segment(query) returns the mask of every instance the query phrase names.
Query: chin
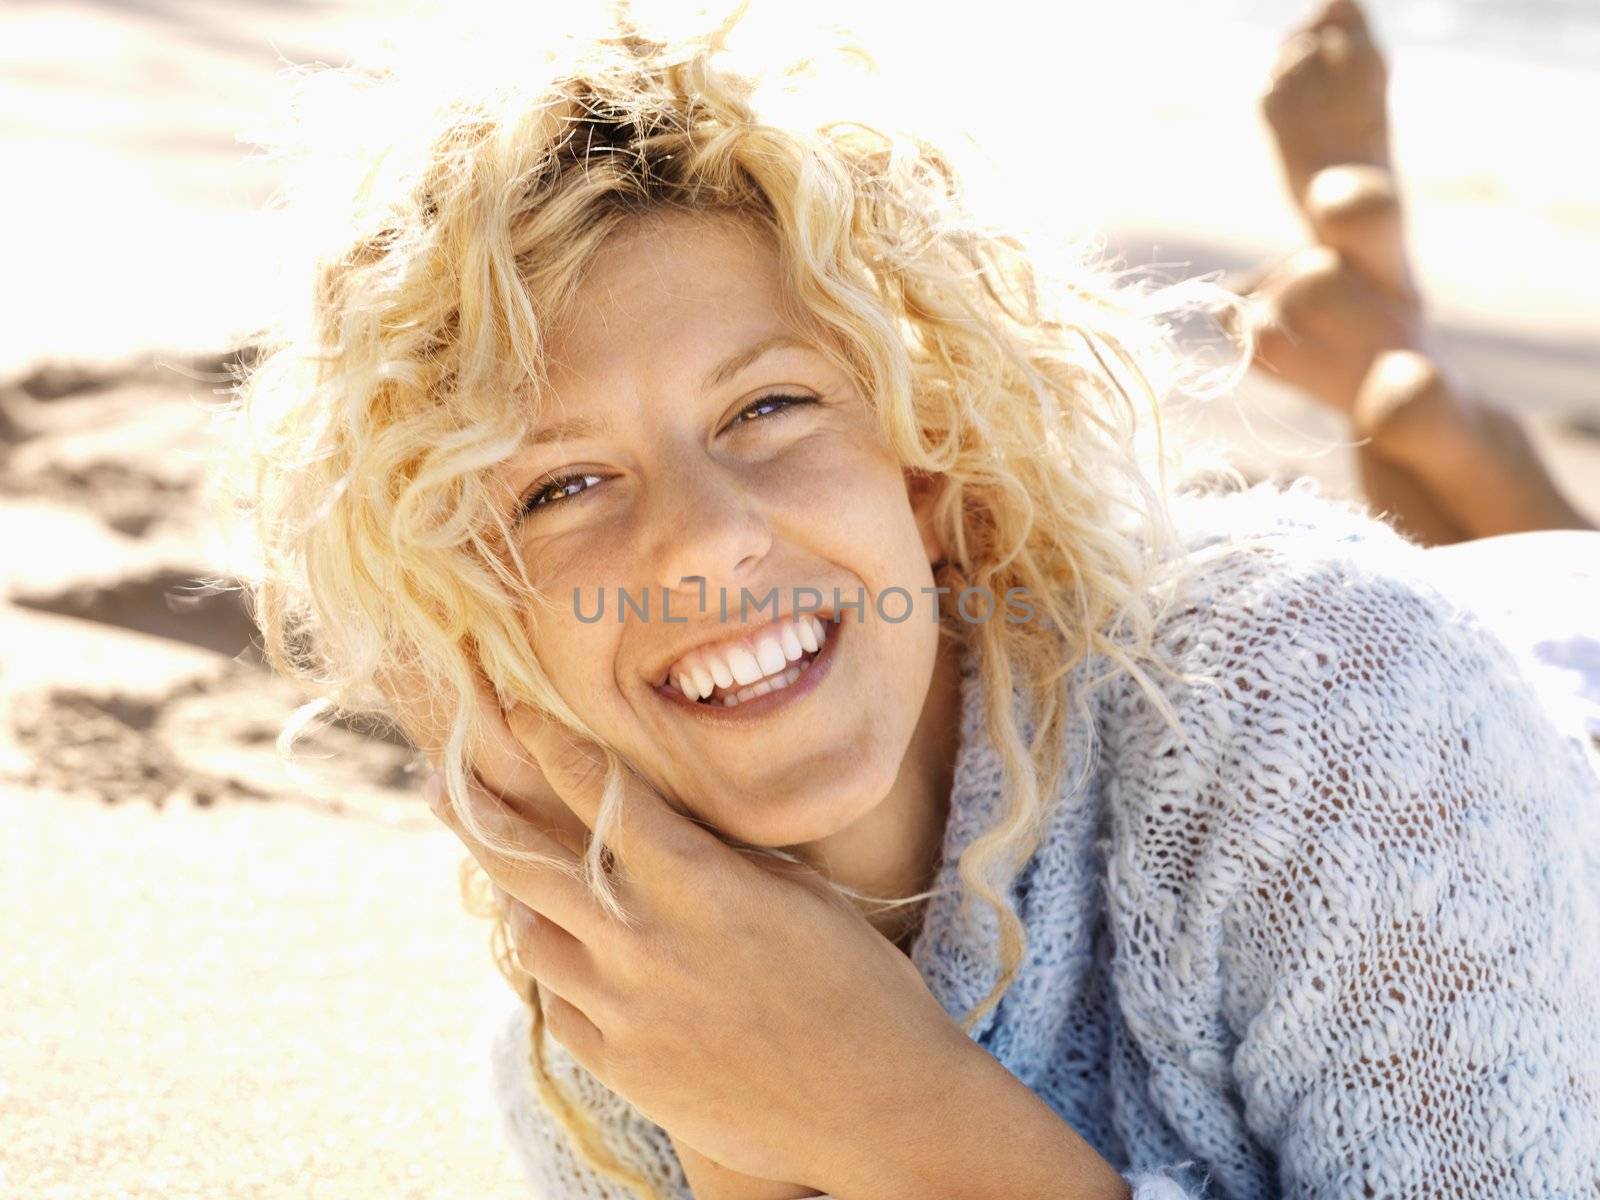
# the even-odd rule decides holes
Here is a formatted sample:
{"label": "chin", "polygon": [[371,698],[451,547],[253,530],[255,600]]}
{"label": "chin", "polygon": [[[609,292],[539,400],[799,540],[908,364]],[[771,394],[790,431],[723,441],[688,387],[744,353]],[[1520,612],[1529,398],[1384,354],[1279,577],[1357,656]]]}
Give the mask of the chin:
{"label": "chin", "polygon": [[767,803],[757,807],[746,801],[724,810],[732,813],[727,821],[711,821],[717,829],[750,845],[779,848],[817,842],[847,830],[874,809],[888,794],[890,783],[873,787],[846,790],[809,787],[780,804]]}

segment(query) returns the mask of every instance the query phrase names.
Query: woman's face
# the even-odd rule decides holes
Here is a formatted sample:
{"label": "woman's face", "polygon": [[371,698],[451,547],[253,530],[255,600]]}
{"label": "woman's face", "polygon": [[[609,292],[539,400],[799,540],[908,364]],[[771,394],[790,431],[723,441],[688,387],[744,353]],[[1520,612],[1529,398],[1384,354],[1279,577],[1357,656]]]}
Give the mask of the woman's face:
{"label": "woman's face", "polygon": [[[779,261],[769,237],[730,217],[654,214],[605,243],[582,283],[570,318],[549,331],[550,389],[530,440],[502,477],[518,498],[518,541],[530,578],[555,604],[530,632],[536,654],[564,700],[665,795],[725,833],[758,845],[785,846],[816,840],[849,827],[886,797],[900,775],[929,692],[940,640],[931,566],[943,553],[925,518],[935,492],[909,484],[848,376],[812,345],[770,340],[803,336],[781,316]],[[681,671],[693,646],[759,646],[776,619],[819,605],[831,644],[790,687],[751,704],[697,703],[656,685]],[[618,617],[622,590],[649,612]],[[558,422],[589,424],[544,440]]]}

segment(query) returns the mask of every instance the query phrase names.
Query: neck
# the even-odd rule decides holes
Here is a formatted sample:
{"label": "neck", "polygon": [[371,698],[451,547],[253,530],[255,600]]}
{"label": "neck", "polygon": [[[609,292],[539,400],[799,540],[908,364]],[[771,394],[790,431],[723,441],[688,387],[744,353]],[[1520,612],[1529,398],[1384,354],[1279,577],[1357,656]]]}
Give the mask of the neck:
{"label": "neck", "polygon": [[[941,636],[928,696],[900,771],[889,794],[853,825],[825,838],[788,847],[790,851],[838,883],[885,899],[911,895],[930,888],[937,874],[948,815],[960,730],[961,705],[958,644]],[[922,902],[879,912],[863,904],[867,920],[889,939],[905,946],[919,925]]]}

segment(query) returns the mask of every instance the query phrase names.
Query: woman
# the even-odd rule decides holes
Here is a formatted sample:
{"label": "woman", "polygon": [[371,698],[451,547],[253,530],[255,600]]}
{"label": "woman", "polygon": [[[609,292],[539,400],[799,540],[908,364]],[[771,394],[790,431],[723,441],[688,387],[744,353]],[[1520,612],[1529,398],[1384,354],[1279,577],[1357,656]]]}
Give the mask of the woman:
{"label": "woman", "polygon": [[[272,661],[320,682],[332,704],[393,714],[439,768],[429,793],[495,889],[496,953],[522,1002],[497,1049],[495,1079],[507,1130],[541,1194],[570,1196],[1228,1196],[1576,1193],[1600,1178],[1600,921],[1596,777],[1579,744],[1556,733],[1500,645],[1419,579],[1415,548],[1368,518],[1304,493],[1183,491],[1168,505],[1135,454],[1133,392],[1161,396],[1183,381],[1146,299],[973,220],[939,151],[861,123],[795,115],[833,95],[818,84],[786,96],[732,69],[728,27],[665,43],[622,24],[617,33],[528,58],[504,88],[478,74],[366,174],[353,228],[317,264],[312,306],[245,385],[253,512],[265,551],[256,601]],[[369,111],[427,80],[399,73]]]}

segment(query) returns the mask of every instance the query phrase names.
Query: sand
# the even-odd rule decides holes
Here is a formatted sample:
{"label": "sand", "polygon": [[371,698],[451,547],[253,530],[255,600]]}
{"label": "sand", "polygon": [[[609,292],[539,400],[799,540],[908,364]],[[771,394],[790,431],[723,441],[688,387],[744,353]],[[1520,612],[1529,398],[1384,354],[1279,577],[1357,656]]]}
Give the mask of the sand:
{"label": "sand", "polygon": [[[0,1194],[9,1197],[511,1197],[525,1194],[487,1098],[485,1024],[516,1001],[487,959],[486,927],[458,906],[454,869],[463,850],[418,801],[412,751],[386,739],[335,728],[306,744],[301,778],[279,760],[273,741],[301,695],[265,673],[249,651],[251,628],[235,594],[198,597],[185,589],[217,568],[206,558],[193,489],[209,426],[187,380],[129,368],[89,389],[44,402],[50,429],[0,448],[0,541],[9,548],[0,588],[0,909],[8,915],[0,942]],[[0,409],[23,421],[38,414],[15,383],[0,392]]]}
{"label": "sand", "polygon": [[[383,10],[351,3],[209,7],[175,2],[114,8],[80,2],[14,6],[0,15],[0,123],[13,182],[0,232],[9,295],[0,363],[0,899],[6,916],[0,954],[0,1197],[509,1197],[526,1195],[487,1100],[483,1035],[513,999],[488,960],[485,928],[456,903],[458,844],[420,806],[414,756],[399,742],[342,727],[318,736],[301,775],[279,761],[272,740],[301,696],[257,666],[237,596],[197,594],[193,581],[228,570],[203,527],[197,492],[228,340],[258,317],[274,254],[257,212],[274,179],[233,142],[233,131],[263,113],[272,70],[282,61],[331,60]],[[1468,116],[1487,102],[1594,106],[1600,87],[1590,80],[1452,60],[1407,64],[1396,83],[1424,277],[1457,360],[1485,387],[1526,412],[1561,481],[1590,512],[1600,514],[1599,214],[1589,182],[1528,150],[1514,127],[1484,125],[1470,148],[1424,85],[1465,87]],[[1104,231],[1127,263],[1157,263],[1170,277],[1246,265],[1296,244],[1247,101],[1271,40],[1237,29],[1200,57],[1180,35],[1141,44],[1139,87],[1126,84],[1086,122],[1064,101],[1041,127],[1074,147],[1058,182],[1063,222]],[[1249,475],[1315,473],[1337,491],[1351,480],[1336,421],[1310,403],[1253,380],[1235,400],[1192,415],[1201,433],[1226,440]],[[1063,49],[1081,90],[1117,86],[1111,64]],[[1020,57],[1035,51],[1007,30],[1003,5],[991,33]],[[1023,140],[993,135],[996,153],[1026,153]]]}

